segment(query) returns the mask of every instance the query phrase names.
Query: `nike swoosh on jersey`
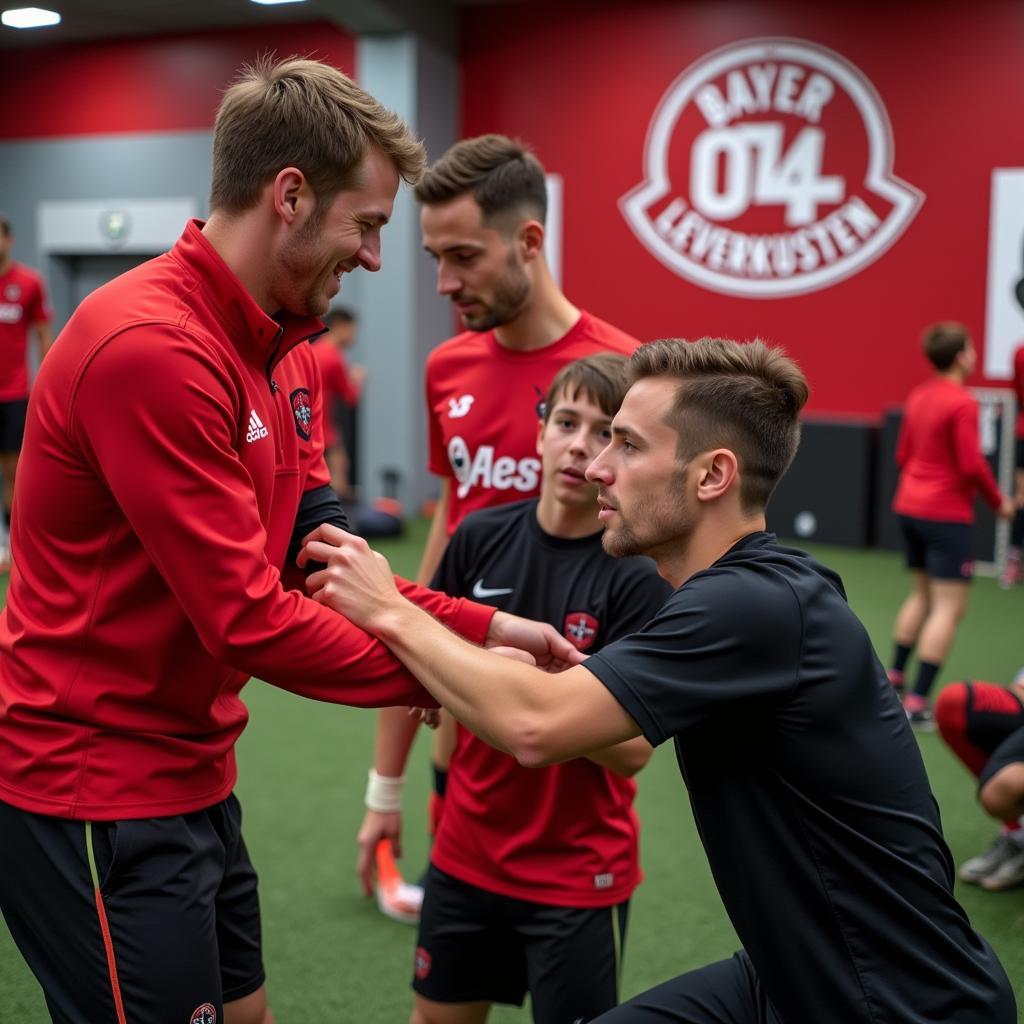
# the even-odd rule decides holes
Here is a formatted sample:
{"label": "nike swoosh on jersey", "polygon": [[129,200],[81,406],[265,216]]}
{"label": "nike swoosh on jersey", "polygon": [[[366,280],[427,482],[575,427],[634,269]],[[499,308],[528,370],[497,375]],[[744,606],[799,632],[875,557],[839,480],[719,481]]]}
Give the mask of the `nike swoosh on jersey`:
{"label": "nike swoosh on jersey", "polygon": [[474,585],[472,589],[472,594],[474,598],[480,600],[491,597],[506,595],[513,593],[513,588],[487,588],[483,586],[483,580],[481,577]]}

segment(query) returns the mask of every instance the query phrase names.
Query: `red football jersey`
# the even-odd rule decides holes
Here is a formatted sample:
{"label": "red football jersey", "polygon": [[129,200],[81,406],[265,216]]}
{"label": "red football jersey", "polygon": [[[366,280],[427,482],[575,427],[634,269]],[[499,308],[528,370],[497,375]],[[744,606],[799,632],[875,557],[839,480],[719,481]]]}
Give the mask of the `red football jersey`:
{"label": "red football jersey", "polygon": [[36,272],[18,263],[12,263],[6,272],[0,275],[0,401],[12,401],[26,398],[29,390],[26,352],[29,327],[37,323],[50,322],[52,316],[42,279]]}
{"label": "red football jersey", "polygon": [[901,473],[892,509],[899,514],[938,521],[973,523],[973,499],[977,491],[994,509],[999,507],[1002,496],[988,463],[981,453],[978,434],[978,403],[966,389],[947,378],[937,376],[913,389],[906,402],[896,457]]}
{"label": "red football jersey", "polygon": [[585,311],[565,336],[548,346],[524,352],[503,347],[492,332],[464,332],[443,343],[429,355],[426,366],[426,388],[429,429],[429,469],[450,481],[447,529],[449,536],[470,511],[523,499],[539,493],[541,462],[536,452],[537,412],[555,374],[570,361],[604,350],[630,355],[640,342]]}

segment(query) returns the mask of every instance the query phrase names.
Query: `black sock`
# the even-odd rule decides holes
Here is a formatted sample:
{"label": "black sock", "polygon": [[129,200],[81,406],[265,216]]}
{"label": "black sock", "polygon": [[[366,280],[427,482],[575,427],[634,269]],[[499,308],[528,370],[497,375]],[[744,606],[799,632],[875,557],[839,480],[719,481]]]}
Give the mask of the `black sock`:
{"label": "black sock", "polygon": [[941,665],[928,662],[921,660],[918,665],[918,672],[916,681],[913,692],[915,695],[926,698],[930,691],[941,668]]}
{"label": "black sock", "polygon": [[1010,544],[1015,547],[1020,548],[1024,545],[1024,509],[1018,509],[1016,512],[1012,521],[1010,537]]}
{"label": "black sock", "polygon": [[448,770],[440,768],[437,764],[432,764],[433,769],[434,791],[439,797],[444,798],[446,794],[446,790],[448,774]]}
{"label": "black sock", "polygon": [[913,645],[894,644],[894,650],[892,662],[892,668],[896,671],[902,673],[905,669],[907,662],[913,651]]}

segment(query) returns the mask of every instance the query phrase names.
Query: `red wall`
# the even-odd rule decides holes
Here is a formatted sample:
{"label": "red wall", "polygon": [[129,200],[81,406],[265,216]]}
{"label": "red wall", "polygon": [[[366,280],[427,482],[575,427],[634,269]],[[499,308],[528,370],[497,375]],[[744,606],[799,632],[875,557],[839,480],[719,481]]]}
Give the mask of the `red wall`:
{"label": "red wall", "polygon": [[[1024,76],[1021,72],[1024,6],[1015,0],[851,5],[793,2],[642,0],[628,4],[592,0],[586,3],[491,5],[466,8],[463,26],[463,132],[469,136],[492,130],[520,136],[533,144],[548,170],[564,176],[564,285],[573,300],[644,338],[664,336],[762,338],[781,344],[798,359],[811,379],[814,411],[875,415],[903,395],[928,372],[917,343],[923,326],[937,319],[959,319],[969,326],[980,349],[983,341],[991,170],[998,167],[1024,167]],[[924,193],[924,203],[901,237],[868,268],[824,290],[786,298],[752,299],[720,294],[689,282],[663,266],[637,239],[618,208],[619,199],[643,180],[644,142],[654,110],[668,87],[693,61],[726,44],[761,36],[797,37],[833,49],[859,68],[879,92],[893,126],[895,174]]]}
{"label": "red wall", "polygon": [[282,57],[299,54],[325,60],[350,73],[354,72],[355,51],[354,38],[330,23],[312,22],[254,28],[61,46],[43,49],[29,48],[3,51],[4,115],[0,123],[0,139],[211,129],[222,92],[242,64],[268,52]]}

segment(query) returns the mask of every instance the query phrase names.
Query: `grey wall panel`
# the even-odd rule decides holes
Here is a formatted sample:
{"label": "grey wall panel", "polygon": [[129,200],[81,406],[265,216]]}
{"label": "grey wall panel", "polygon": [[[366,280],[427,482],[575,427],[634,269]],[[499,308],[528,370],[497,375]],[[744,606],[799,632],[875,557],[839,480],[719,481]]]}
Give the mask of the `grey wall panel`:
{"label": "grey wall panel", "polygon": [[40,269],[50,283],[57,327],[63,325],[72,310],[72,284],[58,262],[44,258],[37,234],[37,205],[46,201],[105,199],[112,197],[150,199],[192,196],[201,214],[208,209],[212,132],[195,132],[0,142],[0,207],[11,218],[16,234],[15,258]]}

